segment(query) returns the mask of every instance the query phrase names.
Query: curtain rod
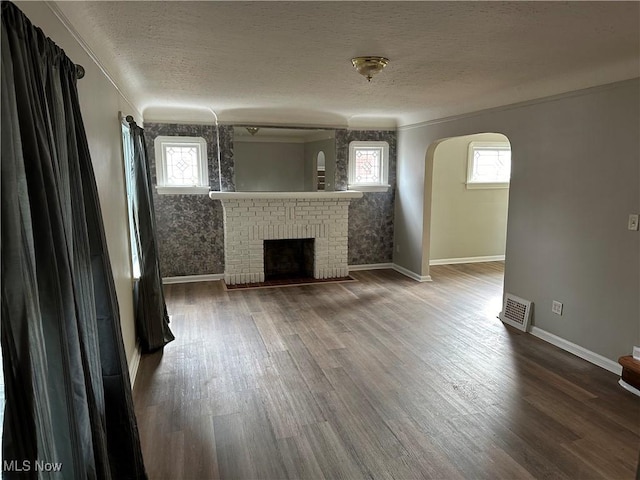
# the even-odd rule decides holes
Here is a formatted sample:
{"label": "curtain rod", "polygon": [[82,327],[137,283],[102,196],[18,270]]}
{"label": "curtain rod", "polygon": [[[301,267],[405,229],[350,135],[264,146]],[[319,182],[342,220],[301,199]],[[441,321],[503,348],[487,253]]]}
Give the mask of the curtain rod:
{"label": "curtain rod", "polygon": [[85,70],[83,66],[79,64],[75,64],[76,73],[77,79],[82,79],[85,75]]}

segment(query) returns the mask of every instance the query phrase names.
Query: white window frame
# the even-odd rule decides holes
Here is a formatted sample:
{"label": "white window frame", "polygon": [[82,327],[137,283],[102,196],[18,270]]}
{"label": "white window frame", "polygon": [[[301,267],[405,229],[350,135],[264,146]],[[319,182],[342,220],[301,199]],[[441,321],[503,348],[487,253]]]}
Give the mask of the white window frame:
{"label": "white window frame", "polygon": [[[348,174],[348,189],[367,192],[387,192],[390,186],[388,182],[389,166],[389,144],[385,141],[352,141],[349,145]],[[380,181],[376,183],[369,182],[365,183],[356,181],[356,162],[355,160],[357,149],[380,149],[382,161],[381,164]]]}
{"label": "white window frame", "polygon": [[468,149],[467,171],[466,188],[469,189],[494,189],[509,188],[510,182],[485,182],[473,180],[475,163],[475,154],[476,150],[486,149],[487,150],[511,150],[511,146],[509,142],[470,142]]}
{"label": "white window frame", "polygon": [[136,233],[136,213],[134,209],[134,184],[135,180],[134,169],[134,155],[133,150],[134,148],[129,126],[125,121],[121,121],[121,131],[122,137],[123,157],[125,168],[125,183],[127,198],[127,203],[130,247],[131,251],[131,258],[132,276],[135,281],[141,277],[140,258],[140,249]]}
{"label": "white window frame", "polygon": [[[156,174],[157,184],[156,189],[159,194],[208,194],[210,189],[209,185],[207,153],[207,144],[205,139],[201,137],[173,136],[159,136],[154,140],[156,169]],[[193,145],[197,146],[199,150],[198,166],[198,184],[194,185],[168,185],[166,177],[166,147],[172,145]]]}

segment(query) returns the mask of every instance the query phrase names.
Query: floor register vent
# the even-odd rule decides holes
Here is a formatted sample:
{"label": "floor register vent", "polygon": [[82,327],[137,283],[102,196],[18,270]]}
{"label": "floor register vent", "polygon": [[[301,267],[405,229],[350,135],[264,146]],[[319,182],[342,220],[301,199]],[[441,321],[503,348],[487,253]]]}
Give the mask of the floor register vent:
{"label": "floor register vent", "polygon": [[528,326],[531,314],[531,302],[508,293],[505,296],[503,309],[499,316],[500,320],[504,323],[514,327],[523,331],[527,331]]}

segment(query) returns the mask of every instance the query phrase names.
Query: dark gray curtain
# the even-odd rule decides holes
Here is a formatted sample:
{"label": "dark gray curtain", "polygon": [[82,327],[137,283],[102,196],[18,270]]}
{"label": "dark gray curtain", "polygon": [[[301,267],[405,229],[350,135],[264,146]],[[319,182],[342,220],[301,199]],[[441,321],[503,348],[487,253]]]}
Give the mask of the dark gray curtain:
{"label": "dark gray curtain", "polygon": [[[2,2],[1,89],[1,241],[2,315],[1,336],[5,390],[3,442],[3,478],[118,479],[146,479],[121,334],[119,312],[107,250],[97,191],[76,89],[76,68],[69,58],[10,2]],[[61,463],[61,471],[48,474],[37,471],[36,462]]]}
{"label": "dark gray curtain", "polygon": [[134,287],[134,295],[136,311],[136,324],[142,351],[147,353],[160,349],[175,338],[169,328],[169,322],[162,285],[162,280],[159,263],[156,234],[155,217],[149,168],[143,129],[136,124],[131,117],[127,117],[130,127],[131,137],[133,145],[133,159],[128,177],[133,180],[132,204],[134,223],[134,234],[138,249],[139,262],[141,274]]}

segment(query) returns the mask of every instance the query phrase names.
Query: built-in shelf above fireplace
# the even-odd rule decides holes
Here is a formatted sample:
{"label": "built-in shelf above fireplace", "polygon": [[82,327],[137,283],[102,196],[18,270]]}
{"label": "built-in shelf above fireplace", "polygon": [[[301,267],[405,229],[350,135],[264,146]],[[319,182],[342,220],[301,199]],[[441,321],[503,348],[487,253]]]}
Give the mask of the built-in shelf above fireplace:
{"label": "built-in shelf above fireplace", "polygon": [[230,285],[241,284],[260,283],[265,281],[264,240],[295,239],[314,239],[313,266],[313,276],[317,279],[339,278],[348,276],[348,208],[351,200],[362,197],[362,191],[322,191],[320,192],[209,192],[210,199],[222,201],[224,214],[225,250],[225,282]]}

